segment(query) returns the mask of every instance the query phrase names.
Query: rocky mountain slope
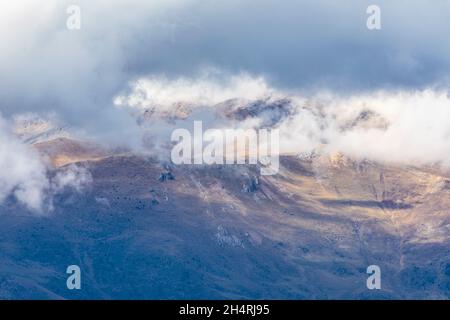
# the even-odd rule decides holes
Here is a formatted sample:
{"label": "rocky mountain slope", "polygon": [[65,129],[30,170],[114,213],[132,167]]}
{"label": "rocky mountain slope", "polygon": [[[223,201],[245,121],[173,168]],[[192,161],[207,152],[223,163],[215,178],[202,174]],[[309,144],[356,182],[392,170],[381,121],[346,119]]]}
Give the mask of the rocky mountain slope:
{"label": "rocky mountain slope", "polygon": [[[441,299],[450,297],[450,256],[449,243],[450,173],[434,167],[421,168],[383,164],[366,161],[355,161],[340,154],[331,155],[315,154],[282,157],[280,173],[273,176],[260,176],[258,168],[250,165],[214,166],[176,166],[145,156],[124,152],[109,152],[75,140],[58,138],[34,144],[42,155],[51,158],[55,172],[75,163],[88,169],[93,179],[89,189],[80,194],[69,191],[57,196],[54,201],[54,211],[43,216],[33,215],[10,198],[0,206],[0,298],[121,298],[191,299],[234,298],[271,299],[388,298],[432,298]],[[79,265],[82,271],[82,290],[69,291],[66,286],[66,267],[73,264]],[[378,264],[382,271],[382,290],[368,290],[366,286],[366,267]]]}

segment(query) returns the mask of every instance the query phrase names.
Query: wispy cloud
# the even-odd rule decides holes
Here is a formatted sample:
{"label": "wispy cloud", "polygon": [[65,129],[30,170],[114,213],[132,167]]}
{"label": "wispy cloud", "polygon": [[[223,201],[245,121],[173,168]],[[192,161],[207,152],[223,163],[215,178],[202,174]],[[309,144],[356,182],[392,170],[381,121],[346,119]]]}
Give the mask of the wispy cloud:
{"label": "wispy cloud", "polygon": [[[184,126],[190,129],[194,120],[202,120],[205,127],[236,127],[247,128],[272,123],[280,130],[280,149],[282,153],[296,154],[318,150],[326,152],[341,152],[356,158],[366,158],[378,161],[393,162],[416,165],[429,164],[442,164],[450,167],[450,98],[447,91],[430,89],[420,90],[379,90],[365,94],[340,95],[328,92],[321,92],[306,96],[300,92],[288,91],[270,86],[262,77],[252,77],[246,74],[227,76],[228,81],[213,76],[190,79],[185,78],[169,80],[165,77],[145,79],[135,82],[127,95],[117,97],[116,102],[133,113],[151,110],[155,113],[155,117],[151,118],[149,128],[161,128],[161,123],[176,116],[180,111],[180,105],[188,105],[182,117],[172,124],[165,122],[164,127],[169,128]],[[240,108],[253,108],[246,119],[235,118],[224,122],[223,111],[230,112]],[[153,138],[169,143],[170,130],[152,130]]]}
{"label": "wispy cloud", "polygon": [[86,169],[75,166],[70,166],[57,171],[51,178],[50,171],[50,167],[32,146],[24,143],[20,140],[12,133],[12,129],[3,118],[0,118],[0,204],[9,196],[13,197],[31,211],[37,213],[45,213],[51,211],[53,206],[53,196],[58,193],[62,192],[68,188],[75,191],[80,191],[90,183],[91,179],[90,173]]}

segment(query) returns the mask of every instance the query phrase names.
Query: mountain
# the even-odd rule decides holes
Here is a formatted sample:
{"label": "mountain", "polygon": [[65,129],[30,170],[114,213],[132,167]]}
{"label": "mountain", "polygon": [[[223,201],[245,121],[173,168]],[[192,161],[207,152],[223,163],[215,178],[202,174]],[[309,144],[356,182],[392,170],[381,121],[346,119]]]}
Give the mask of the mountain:
{"label": "mountain", "polygon": [[[260,176],[258,167],[252,165],[176,166],[145,155],[107,150],[93,144],[69,138],[55,138],[33,144],[54,165],[52,175],[72,164],[87,168],[92,176],[92,184],[82,194],[68,190],[54,197],[54,211],[44,215],[34,215],[10,198],[1,205],[0,244],[0,298],[77,299],[131,298],[144,299],[227,299],[231,298],[268,299],[386,299],[390,298],[411,299],[425,298],[442,299],[450,297],[450,256],[449,243],[450,173],[435,167],[417,167],[355,160],[338,153],[329,155],[318,152],[296,156],[281,156],[279,175]],[[82,290],[66,289],[66,267],[75,264],[82,270]],[[379,265],[382,272],[382,290],[368,290],[366,285],[368,265]]]}

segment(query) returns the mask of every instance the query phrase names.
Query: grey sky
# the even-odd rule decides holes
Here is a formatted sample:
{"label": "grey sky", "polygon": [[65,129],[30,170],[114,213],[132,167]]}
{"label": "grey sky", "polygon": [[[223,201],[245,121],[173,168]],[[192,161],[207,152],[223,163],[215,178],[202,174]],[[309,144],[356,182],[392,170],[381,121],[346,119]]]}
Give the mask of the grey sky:
{"label": "grey sky", "polygon": [[[296,89],[309,93],[323,88],[342,94],[380,89],[419,89],[430,86],[447,87],[449,82],[450,60],[450,1],[440,0],[339,1],[319,0],[312,1],[226,0],[171,0],[167,1],[113,0],[85,1],[27,0],[3,1],[0,16],[0,110],[7,115],[20,111],[58,111],[65,120],[88,131],[96,130],[107,136],[113,127],[124,137],[132,134],[131,119],[112,107],[112,98],[127,87],[129,81],[139,77],[162,73],[169,77],[194,76],[205,67],[214,67],[231,74],[242,71],[263,76],[275,87]],[[372,32],[366,28],[366,8],[370,3],[381,6],[382,30]],[[70,31],[66,29],[67,9],[68,4],[78,4],[82,11],[82,30]]]}

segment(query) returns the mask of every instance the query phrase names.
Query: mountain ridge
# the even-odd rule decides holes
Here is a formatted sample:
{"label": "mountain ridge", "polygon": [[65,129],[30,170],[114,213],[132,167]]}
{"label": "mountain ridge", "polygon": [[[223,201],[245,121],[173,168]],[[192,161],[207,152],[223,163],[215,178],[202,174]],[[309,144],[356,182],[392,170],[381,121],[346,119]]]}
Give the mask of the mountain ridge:
{"label": "mountain ridge", "polygon": [[[1,297],[72,298],[296,298],[444,298],[450,296],[450,284],[445,275],[449,267],[449,249],[444,249],[449,243],[449,175],[405,166],[390,166],[367,161],[354,161],[341,155],[330,157],[318,154],[310,159],[281,155],[279,175],[260,177],[258,167],[249,165],[178,166],[144,155],[126,153],[80,158],[66,153],[72,149],[77,156],[80,149],[62,148],[73,162],[88,169],[92,176],[92,184],[86,192],[79,194],[68,191],[55,197],[55,211],[42,218],[19,214],[23,209],[12,201],[2,205],[2,277],[0,281]],[[79,264],[84,273],[83,290],[77,293],[65,289],[65,265]],[[383,271],[382,291],[370,291],[365,287],[366,269],[371,264],[378,264]],[[63,140],[52,140],[58,147]]]}

